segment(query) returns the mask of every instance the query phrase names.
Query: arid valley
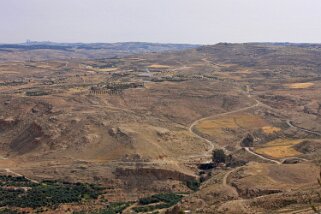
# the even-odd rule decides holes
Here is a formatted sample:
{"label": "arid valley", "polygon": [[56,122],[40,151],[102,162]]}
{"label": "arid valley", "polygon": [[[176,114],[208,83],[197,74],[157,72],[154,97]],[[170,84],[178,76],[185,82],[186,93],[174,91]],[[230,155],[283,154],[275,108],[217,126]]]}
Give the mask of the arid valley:
{"label": "arid valley", "polygon": [[[250,213],[314,213],[312,209],[320,204],[318,179],[320,175],[321,130],[321,45],[313,44],[269,43],[252,43],[238,44],[222,43],[207,46],[150,44],[146,43],[128,43],[113,45],[95,44],[36,44],[0,45],[0,181],[0,205],[2,212],[23,213]],[[29,194],[46,194],[50,188],[59,195],[57,199],[50,194],[34,204],[27,200]],[[76,197],[72,191],[77,188],[83,193]],[[20,203],[15,203],[10,197],[19,198]],[[59,194],[71,196],[63,200]]]}

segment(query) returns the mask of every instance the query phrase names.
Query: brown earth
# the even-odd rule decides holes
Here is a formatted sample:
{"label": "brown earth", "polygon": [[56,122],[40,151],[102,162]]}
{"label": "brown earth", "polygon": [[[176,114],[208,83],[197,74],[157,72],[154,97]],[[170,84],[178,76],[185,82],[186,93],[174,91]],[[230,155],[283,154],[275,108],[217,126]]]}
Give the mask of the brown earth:
{"label": "brown earth", "polygon": [[[321,95],[320,68],[321,53],[319,45],[298,45],[254,44],[219,44],[175,52],[138,54],[130,56],[121,53],[118,57],[96,59],[102,52],[81,50],[66,57],[67,53],[54,50],[29,50],[35,61],[25,60],[27,51],[0,52],[3,60],[0,64],[0,171],[6,174],[20,174],[39,181],[46,179],[96,183],[109,188],[104,197],[110,201],[130,201],[156,193],[169,192],[187,192],[179,206],[194,213],[257,213],[271,210],[291,213],[292,209],[307,210],[308,202],[300,198],[300,192],[307,195],[316,188],[320,159],[320,135],[321,131],[320,102]],[[221,147],[235,159],[244,161],[246,166],[230,168],[223,166],[203,172],[196,167],[201,163],[210,161],[211,149]],[[206,178],[198,191],[193,192],[185,186],[187,181],[200,178],[200,174]],[[282,155],[278,154],[281,145],[272,144],[279,139],[290,139],[297,143],[283,145]],[[288,157],[301,159],[298,164],[278,164]],[[51,57],[44,61],[44,52]],[[251,150],[258,155],[247,152],[247,145]],[[291,121],[296,126],[289,126],[287,121]],[[254,142],[244,143],[247,138]]]}

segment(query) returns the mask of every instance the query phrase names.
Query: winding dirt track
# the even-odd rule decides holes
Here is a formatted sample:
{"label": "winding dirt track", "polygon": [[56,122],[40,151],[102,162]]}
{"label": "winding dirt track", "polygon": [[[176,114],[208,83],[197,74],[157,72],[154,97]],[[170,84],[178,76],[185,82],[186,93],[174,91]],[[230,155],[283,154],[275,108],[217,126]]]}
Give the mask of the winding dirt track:
{"label": "winding dirt track", "polygon": [[[208,149],[203,154],[197,155],[192,155],[188,157],[191,158],[210,157],[213,149],[218,148],[223,149],[226,153],[230,153],[223,147],[221,147],[214,142],[201,136],[194,131],[193,129],[196,125],[202,121],[210,119],[212,119],[227,115],[244,111],[260,106],[270,109],[274,110],[273,108],[267,105],[262,103],[258,100],[252,97],[250,92],[251,90],[249,86],[250,85],[246,85],[246,92],[245,92],[248,98],[252,98],[256,103],[254,105],[236,110],[215,115],[202,118],[199,119],[195,121],[191,124],[188,131],[198,138],[208,143]],[[244,147],[245,151],[255,156],[264,160],[269,161],[276,164],[282,164],[282,162],[280,161],[269,158],[254,152],[248,147]],[[312,134],[316,135],[321,136],[320,132],[313,131],[296,126],[289,120],[285,121],[289,127],[296,128],[302,131]],[[307,159],[303,159],[301,160],[305,160]]]}
{"label": "winding dirt track", "polygon": [[[250,98],[255,101],[255,104],[251,106],[246,107],[236,110],[215,115],[202,118],[199,119],[195,121],[191,124],[188,131],[198,138],[208,143],[208,147],[207,151],[200,155],[195,155],[189,156],[189,158],[210,157],[211,157],[212,150],[216,147],[222,149],[227,153],[229,153],[229,151],[228,151],[223,147],[218,146],[218,145],[210,140],[205,138],[194,132],[193,128],[200,122],[205,120],[212,119],[232,114],[248,110],[259,106],[266,107],[271,109],[271,107],[266,105],[262,103],[258,100],[252,97],[251,93],[250,92],[251,90],[249,85],[246,85],[246,91],[245,93],[248,98]],[[280,164],[281,162],[276,161],[263,156],[256,153],[250,150],[250,148],[245,147],[246,151],[262,159],[270,161],[276,163]],[[204,60],[207,61],[209,60]]]}
{"label": "winding dirt track", "polygon": [[[250,88],[247,84],[246,89],[246,94],[248,98],[252,98],[256,103],[251,106],[245,107],[240,109],[227,112],[198,119],[191,124],[188,129],[191,134],[200,139],[208,143],[208,148],[204,153],[196,155],[191,155],[186,157],[187,159],[200,158],[206,158],[211,157],[212,151],[216,148],[223,149],[226,153],[230,153],[225,148],[218,145],[214,142],[198,134],[194,131],[194,127],[199,123],[205,120],[218,118],[224,116],[244,111],[260,106],[271,109],[274,109],[269,106],[262,103],[256,99],[251,96],[250,92]],[[263,160],[269,161],[276,164],[282,164],[282,162],[266,157],[254,152],[248,147],[244,147],[245,151]],[[289,120],[285,121],[289,127],[296,128],[302,131],[320,136],[321,136],[320,132],[313,131],[296,126]],[[114,110],[118,110],[125,111],[131,113],[135,113],[133,111],[108,105],[91,105],[97,107],[104,107],[109,108]],[[228,185],[227,182],[228,176],[242,167],[238,167],[232,170],[231,170],[224,176],[223,181],[223,185]],[[20,174],[13,171],[6,167],[5,171],[12,174],[16,176],[24,176]],[[38,181],[31,179],[26,177],[26,179],[30,180],[31,182],[38,183]],[[6,160],[7,158],[0,156],[0,160]]]}
{"label": "winding dirt track", "polygon": [[295,128],[305,132],[319,136],[321,136],[321,133],[319,132],[314,131],[310,130],[300,127],[297,126],[292,123],[292,121],[288,120],[286,122],[289,127]]}
{"label": "winding dirt track", "polygon": [[[266,107],[261,102],[255,99],[254,99],[256,103],[254,105],[236,110],[219,114],[212,116],[202,118],[195,121],[190,125],[189,130],[193,135],[202,140],[208,143],[208,147],[207,151],[202,154],[189,156],[189,158],[209,157],[211,157],[212,150],[215,148],[219,148],[224,150],[226,153],[230,153],[223,147],[221,147],[212,141],[201,136],[194,132],[193,128],[200,122],[205,120],[212,119],[240,112],[248,110],[263,105],[261,106]],[[245,151],[262,159],[268,161],[278,164],[282,164],[282,162],[272,159],[263,156],[254,152],[248,147],[244,147]],[[248,97],[251,97],[250,93],[249,95],[248,93]],[[249,89],[246,90],[249,92]]]}
{"label": "winding dirt track", "polygon": [[282,162],[280,161],[274,160],[263,156],[259,154],[254,152],[248,147],[244,147],[245,150],[249,153],[264,160],[272,162],[276,164],[282,164]]}
{"label": "winding dirt track", "polygon": [[223,113],[212,116],[202,118],[195,121],[191,124],[189,128],[189,132],[193,134],[196,137],[208,143],[208,147],[207,151],[202,154],[189,156],[190,158],[203,157],[210,157],[213,149],[216,147],[222,149],[226,152],[229,152],[223,147],[221,147],[215,143],[210,140],[203,137],[196,133],[193,129],[196,125],[202,121],[210,119],[214,119],[220,117],[236,113],[248,110],[256,107],[260,105],[260,103],[261,102],[257,101],[256,102],[254,105],[247,107],[242,108],[237,110],[235,110],[228,112]]}
{"label": "winding dirt track", "polygon": [[[229,171],[224,175],[223,180],[222,182],[223,186],[230,186],[227,181],[227,180],[229,176],[229,175],[238,170],[242,168],[244,166],[240,166],[240,167],[235,168]],[[232,188],[234,188],[233,186]]]}
{"label": "winding dirt track", "polygon": [[[191,124],[188,131],[198,138],[208,143],[208,149],[203,154],[199,155],[188,156],[190,157],[188,158],[206,157],[210,157],[213,149],[217,147],[223,149],[226,153],[230,153],[223,147],[221,147],[212,141],[203,137],[196,133],[193,129],[196,125],[202,121],[210,119],[212,119],[244,111],[260,106],[271,109],[273,109],[273,108],[269,106],[262,103],[256,99],[251,96],[250,92],[250,88],[247,84],[246,89],[246,94],[248,98],[252,98],[256,103],[254,105],[236,110],[219,114],[212,116],[202,118],[195,121]],[[264,156],[254,152],[248,147],[244,147],[245,151],[263,160],[271,162],[278,165],[282,164],[282,161],[275,160]],[[222,182],[224,186],[229,186],[227,181],[229,176],[234,172],[238,170],[244,166],[240,166],[240,167],[235,168],[226,173],[224,177]],[[321,136],[321,133],[313,131],[298,127],[294,125],[288,119],[287,124],[291,127],[297,128],[303,131]]]}

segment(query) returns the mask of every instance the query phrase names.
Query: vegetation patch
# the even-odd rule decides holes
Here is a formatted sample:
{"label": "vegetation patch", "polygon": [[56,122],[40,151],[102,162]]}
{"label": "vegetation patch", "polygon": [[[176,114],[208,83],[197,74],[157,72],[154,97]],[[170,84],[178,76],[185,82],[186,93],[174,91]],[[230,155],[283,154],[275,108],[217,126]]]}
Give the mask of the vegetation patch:
{"label": "vegetation patch", "polygon": [[225,163],[226,159],[226,155],[224,151],[225,150],[219,149],[217,149],[213,151],[212,155],[212,159],[213,163]]}
{"label": "vegetation patch", "polygon": [[133,203],[129,202],[116,202],[114,203],[110,203],[107,208],[100,210],[97,212],[94,213],[101,214],[114,214],[121,213],[128,207]]}
{"label": "vegetation patch", "polygon": [[0,209],[0,214],[17,214],[20,212],[17,212],[17,211],[6,208],[2,208],[4,209]]}
{"label": "vegetation patch", "polygon": [[138,206],[132,209],[136,212],[148,212],[160,209],[163,209],[171,207],[180,202],[183,196],[173,193],[161,193],[163,194],[158,194],[150,196],[151,197],[142,198],[139,200],[139,204],[143,206]]}
{"label": "vegetation patch", "polygon": [[37,90],[30,90],[32,91],[27,91],[25,92],[26,96],[43,96],[51,94],[47,91]]}
{"label": "vegetation patch", "polygon": [[0,187],[0,207],[8,206],[9,207],[27,207],[34,208],[46,206],[50,207],[64,203],[80,202],[84,200],[97,199],[99,195],[103,193],[103,189],[100,187],[92,184],[78,183],[71,183],[55,181],[44,181],[40,183],[34,183],[23,177],[1,176],[0,179],[1,186]]}
{"label": "vegetation patch", "polygon": [[186,184],[187,187],[192,190],[195,191],[199,190],[200,184],[200,182],[196,180],[189,180],[191,181],[187,181]]}

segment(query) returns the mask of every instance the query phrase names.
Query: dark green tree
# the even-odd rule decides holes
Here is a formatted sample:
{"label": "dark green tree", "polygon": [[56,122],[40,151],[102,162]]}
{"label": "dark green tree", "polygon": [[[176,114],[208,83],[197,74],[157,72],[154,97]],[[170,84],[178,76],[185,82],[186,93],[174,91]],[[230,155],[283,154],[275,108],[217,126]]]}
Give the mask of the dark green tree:
{"label": "dark green tree", "polygon": [[212,161],[215,163],[225,163],[226,159],[226,155],[224,151],[221,149],[217,149],[213,151],[212,156]]}

